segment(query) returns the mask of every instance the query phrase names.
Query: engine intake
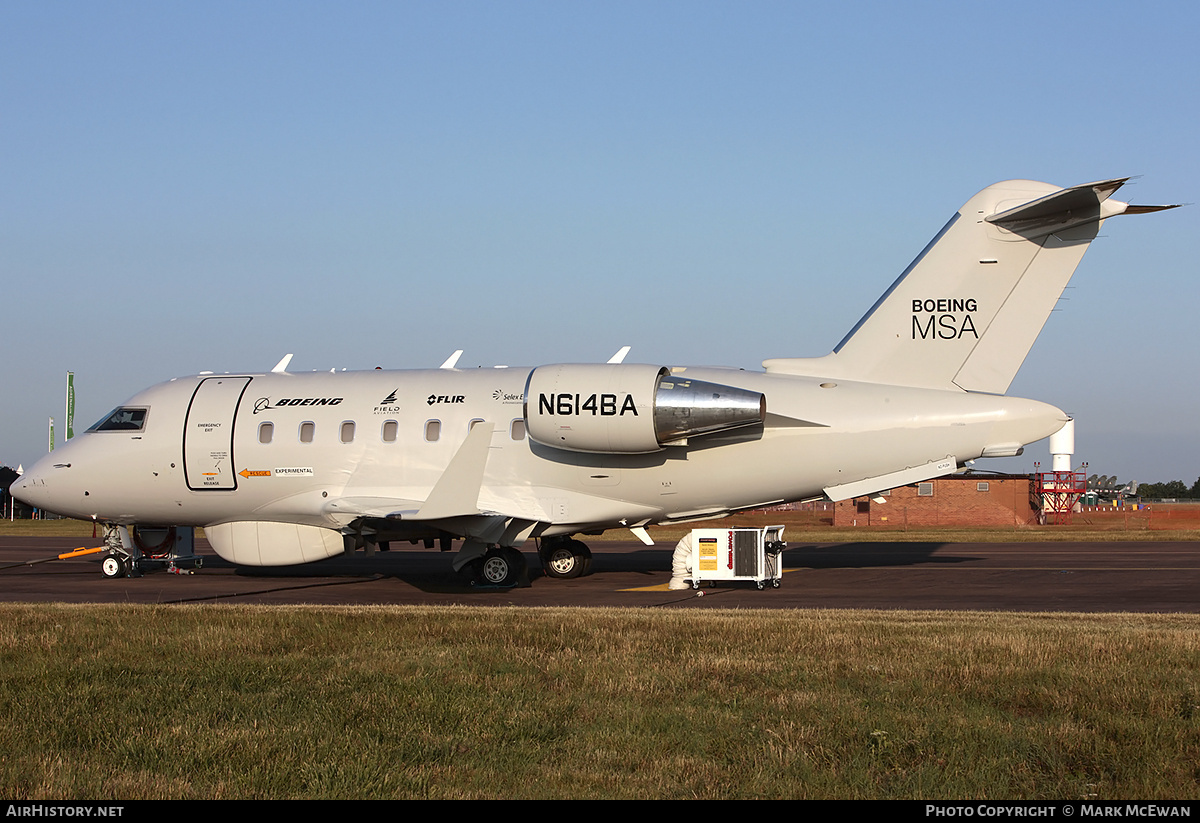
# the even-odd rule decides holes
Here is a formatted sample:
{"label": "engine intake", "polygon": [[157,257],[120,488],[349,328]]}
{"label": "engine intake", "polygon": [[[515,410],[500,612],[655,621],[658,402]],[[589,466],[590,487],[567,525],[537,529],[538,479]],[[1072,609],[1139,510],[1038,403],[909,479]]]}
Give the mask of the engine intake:
{"label": "engine intake", "polygon": [[524,415],[529,438],[542,445],[577,452],[637,454],[655,452],[673,444],[683,444],[687,438],[762,423],[765,417],[765,396],[757,392],[672,375],[666,367],[630,364],[562,364],[538,367],[531,372],[526,385]]}

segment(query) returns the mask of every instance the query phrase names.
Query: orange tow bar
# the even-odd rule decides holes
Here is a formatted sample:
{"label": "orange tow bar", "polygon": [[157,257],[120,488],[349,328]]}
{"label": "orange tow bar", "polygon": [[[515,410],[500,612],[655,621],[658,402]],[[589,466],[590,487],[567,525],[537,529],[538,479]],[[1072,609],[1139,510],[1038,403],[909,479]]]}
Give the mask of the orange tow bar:
{"label": "orange tow bar", "polygon": [[0,570],[5,570],[24,566],[28,566],[60,560],[78,557],[98,553],[104,551],[108,548],[103,546],[102,547],[94,548],[81,547],[72,551],[60,554],[54,557],[45,558],[0,566]]}

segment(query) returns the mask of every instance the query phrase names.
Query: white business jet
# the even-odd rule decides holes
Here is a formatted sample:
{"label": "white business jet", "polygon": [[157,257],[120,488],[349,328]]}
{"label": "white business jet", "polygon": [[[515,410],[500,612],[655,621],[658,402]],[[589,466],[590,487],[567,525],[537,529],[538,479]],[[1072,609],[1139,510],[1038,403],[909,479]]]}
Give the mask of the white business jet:
{"label": "white business jet", "polygon": [[106,525],[111,553],[103,566],[108,575],[136,574],[140,553],[129,531],[201,526],[218,555],[236,564],[275,566],[314,562],[356,547],[386,547],[390,541],[462,542],[452,565],[481,581],[509,586],[526,572],[519,547],[535,537],[547,576],[568,579],[587,571],[591,553],[576,537],[624,527],[649,544],[646,526],[702,520],[787,501],[850,499],[946,475],[978,458],[1012,456],[1063,427],[1068,415],[1052,405],[1003,395],[1104,219],[1174,206],[1132,206],[1109,198],[1128,177],[1066,188],[1020,179],[989,186],[967,202],[834,349],[822,358],[766,359],[763,371],[624,363],[625,348],[605,364],[559,364],[528,368],[457,370],[457,351],[440,369],[290,374],[287,357],[270,373],[205,374],[174,379],[133,396],[87,431],[41,460],[12,485],[13,495],[33,506]]}

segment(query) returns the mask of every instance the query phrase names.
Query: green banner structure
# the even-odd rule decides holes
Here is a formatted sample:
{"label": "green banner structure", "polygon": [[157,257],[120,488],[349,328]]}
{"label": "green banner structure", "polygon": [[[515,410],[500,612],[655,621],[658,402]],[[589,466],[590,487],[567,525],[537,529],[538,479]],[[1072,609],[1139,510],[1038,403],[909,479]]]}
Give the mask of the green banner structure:
{"label": "green banner structure", "polygon": [[66,424],[65,441],[72,440],[74,435],[73,428],[73,424],[75,404],[75,396],[73,384],[73,372],[67,371],[66,401]]}
{"label": "green banner structure", "polygon": [[52,416],[49,419],[48,438],[49,452],[54,451],[54,420]]}

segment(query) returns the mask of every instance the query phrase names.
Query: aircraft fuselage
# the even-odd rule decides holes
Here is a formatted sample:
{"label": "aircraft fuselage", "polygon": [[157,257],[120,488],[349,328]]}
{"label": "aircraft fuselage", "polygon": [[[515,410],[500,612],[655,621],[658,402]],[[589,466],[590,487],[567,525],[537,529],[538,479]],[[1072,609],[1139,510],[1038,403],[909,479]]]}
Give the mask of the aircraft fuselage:
{"label": "aircraft fuselage", "polygon": [[339,529],[363,514],[363,504],[339,506],[341,501],[389,501],[374,516],[405,520],[403,500],[419,510],[478,420],[493,424],[477,509],[539,522],[538,534],[566,533],[711,516],[773,503],[819,497],[824,490],[945,459],[961,463],[979,457],[990,447],[1033,442],[1058,430],[1067,416],[1053,406],[1019,398],[708,368],[673,369],[672,375],[759,392],[767,399],[764,423],[696,437],[643,455],[564,451],[529,439],[525,402],[548,404],[568,423],[588,416],[643,417],[650,399],[619,392],[574,392],[567,396],[525,398],[530,368],[465,371],[442,370],[200,376],[172,380],[139,393],[121,407],[146,410],[141,430],[89,430],[47,456],[21,478],[21,498],[69,516],[118,523],[203,526],[230,520],[278,520]]}

